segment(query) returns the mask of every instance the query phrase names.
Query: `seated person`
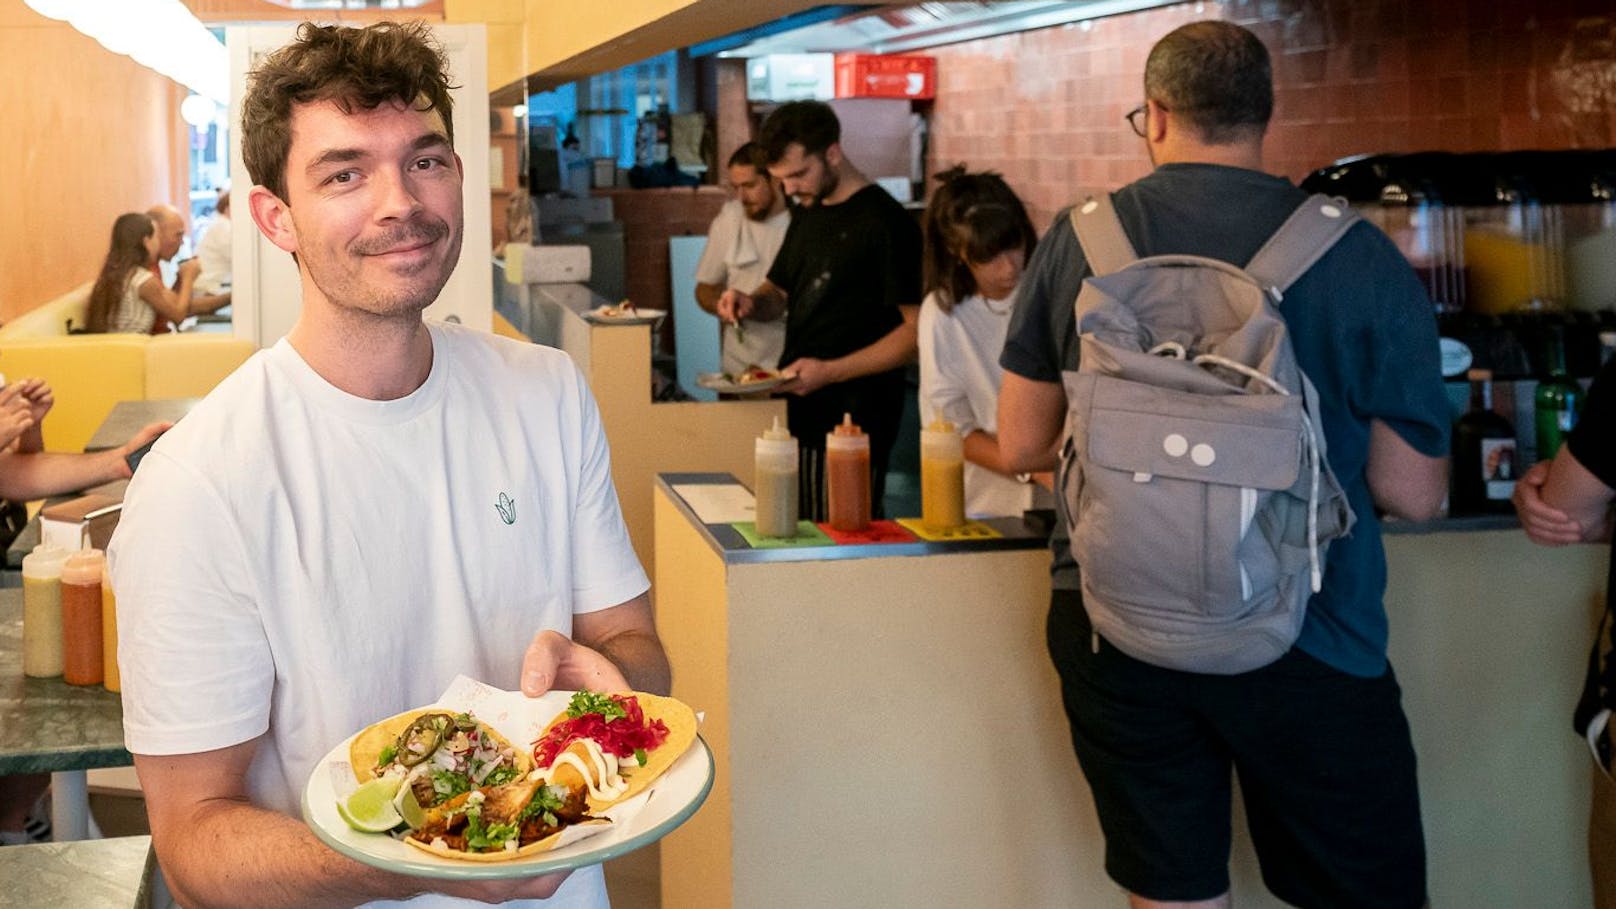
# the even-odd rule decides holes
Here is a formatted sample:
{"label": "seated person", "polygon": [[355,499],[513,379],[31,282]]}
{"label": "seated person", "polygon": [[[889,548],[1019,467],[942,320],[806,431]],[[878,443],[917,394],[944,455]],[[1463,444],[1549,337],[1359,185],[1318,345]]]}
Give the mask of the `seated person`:
{"label": "seated person", "polygon": [[230,194],[228,190],[220,190],[214,218],[206,225],[197,244],[197,260],[201,263],[200,271],[193,287],[193,294],[189,311],[194,314],[210,313],[230,303],[230,290],[232,274],[232,224],[230,216]]}
{"label": "seated person", "polygon": [[152,270],[163,247],[158,228],[150,216],[142,213],[126,213],[115,220],[108,253],[89,297],[86,322],[88,332],[150,333],[160,318],[166,323],[182,321],[189,314],[194,283],[201,265],[193,259],[179,265],[177,289],[170,290]]}

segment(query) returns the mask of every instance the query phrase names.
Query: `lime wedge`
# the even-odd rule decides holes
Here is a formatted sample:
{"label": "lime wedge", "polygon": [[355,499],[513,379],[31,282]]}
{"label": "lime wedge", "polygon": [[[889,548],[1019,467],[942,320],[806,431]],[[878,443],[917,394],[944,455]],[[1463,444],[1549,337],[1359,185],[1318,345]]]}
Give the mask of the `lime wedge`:
{"label": "lime wedge", "polygon": [[362,784],[344,801],[337,803],[338,814],[354,829],[364,832],[385,832],[398,826],[403,819],[393,803],[402,781],[396,778],[377,778]]}
{"label": "lime wedge", "polygon": [[426,812],[419,802],[411,786],[401,786],[393,803],[395,808],[405,824],[412,830],[419,830],[426,823]]}

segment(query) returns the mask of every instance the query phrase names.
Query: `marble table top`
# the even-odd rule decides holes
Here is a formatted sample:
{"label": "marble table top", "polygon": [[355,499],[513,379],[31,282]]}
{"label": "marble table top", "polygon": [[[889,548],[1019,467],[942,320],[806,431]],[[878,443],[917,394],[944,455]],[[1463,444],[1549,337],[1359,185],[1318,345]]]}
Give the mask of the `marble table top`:
{"label": "marble table top", "polygon": [[0,847],[0,881],[5,881],[4,905],[18,909],[52,909],[69,906],[75,909],[138,909],[149,905],[151,878],[156,863],[149,836],[135,836],[110,839]]}
{"label": "marble table top", "polygon": [[132,757],[123,745],[121,698],[99,686],[71,686],[59,678],[37,679],[22,675],[22,590],[18,588],[0,589],[0,775],[8,774],[75,770],[132,765]]}
{"label": "marble table top", "polygon": [[200,398],[176,398],[130,401],[117,402],[85,446],[86,453],[119,447],[131,439],[138,431],[149,423],[161,421],[176,422],[192,409]]}

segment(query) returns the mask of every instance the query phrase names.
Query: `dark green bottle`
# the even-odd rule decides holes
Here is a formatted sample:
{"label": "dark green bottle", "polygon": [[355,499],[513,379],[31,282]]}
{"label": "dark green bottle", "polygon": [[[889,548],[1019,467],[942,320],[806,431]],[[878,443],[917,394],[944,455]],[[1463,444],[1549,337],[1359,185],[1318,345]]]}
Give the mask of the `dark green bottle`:
{"label": "dark green bottle", "polygon": [[1584,396],[1583,388],[1568,375],[1565,363],[1564,336],[1561,326],[1552,326],[1547,347],[1547,375],[1540,380],[1534,398],[1535,431],[1538,461],[1552,460],[1577,420]]}

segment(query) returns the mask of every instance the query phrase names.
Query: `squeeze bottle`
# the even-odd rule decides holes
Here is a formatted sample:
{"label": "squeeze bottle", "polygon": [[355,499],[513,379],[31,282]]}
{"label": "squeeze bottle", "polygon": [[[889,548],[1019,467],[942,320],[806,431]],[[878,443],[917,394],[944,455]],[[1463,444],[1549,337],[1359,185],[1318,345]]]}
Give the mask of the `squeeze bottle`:
{"label": "squeeze bottle", "polygon": [[965,524],[963,477],[964,468],[963,441],[950,421],[938,419],[921,431],[922,522],[927,528],[940,531],[959,528]]}
{"label": "squeeze bottle", "polygon": [[87,549],[71,554],[63,564],[61,578],[63,681],[75,685],[100,685],[104,677],[101,579],[105,570],[105,557],[100,549]]}
{"label": "squeeze bottle", "polygon": [[869,437],[851,419],[850,413],[844,413],[844,421],[827,434],[825,465],[828,521],[833,529],[845,532],[855,532],[865,529],[871,521],[871,475]]}
{"label": "squeeze bottle", "polygon": [[38,545],[23,559],[22,568],[24,592],[23,665],[25,676],[40,678],[59,676],[63,671],[62,626],[62,567],[69,553],[59,547]]}
{"label": "squeeze bottle", "polygon": [[766,430],[755,442],[755,467],[754,486],[756,502],[756,529],[761,536],[787,538],[796,536],[798,521],[798,443],[776,416],[772,427]]}

